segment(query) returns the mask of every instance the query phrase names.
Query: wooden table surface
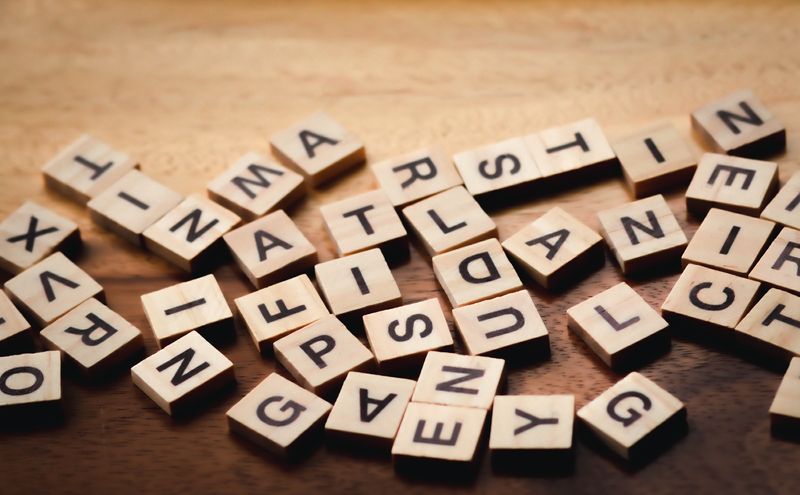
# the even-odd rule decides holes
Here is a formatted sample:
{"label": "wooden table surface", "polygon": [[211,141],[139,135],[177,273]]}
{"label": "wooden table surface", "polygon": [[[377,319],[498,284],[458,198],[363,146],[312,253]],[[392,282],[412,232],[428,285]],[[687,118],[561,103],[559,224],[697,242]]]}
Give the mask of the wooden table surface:
{"label": "wooden table surface", "polygon": [[[371,4],[359,2],[302,3],[140,1],[113,2],[60,0],[0,2],[0,212],[4,217],[26,199],[32,198],[78,221],[87,246],[78,263],[106,288],[109,305],[144,331],[148,353],[156,350],[138,295],[187,279],[180,271],[91,224],[86,210],[43,190],[40,165],[84,131],[138,156],[145,171],[183,193],[203,191],[208,180],[248,150],[267,152],[269,135],[317,109],[326,109],[365,141],[370,162],[440,141],[450,153],[594,115],[612,139],[659,119],[671,119],[688,134],[689,113],[698,106],[740,88],[752,88],[788,127],[788,152],[779,158],[782,181],[798,168],[800,149],[800,4],[763,2],[747,4],[676,2],[661,5],[607,2],[574,3],[404,2]],[[557,478],[500,476],[484,460],[476,481],[411,482],[396,476],[388,459],[366,459],[318,448],[303,464],[285,465],[228,433],[224,412],[277,366],[272,358],[261,358],[242,328],[235,341],[221,349],[234,363],[239,386],[190,420],[175,422],[134,387],[126,369],[105,383],[93,384],[68,376],[64,378],[65,418],[63,426],[4,425],[0,432],[0,491],[4,493],[261,492],[283,493],[366,492],[536,491],[542,493],[773,492],[796,493],[800,464],[800,445],[770,438],[768,409],[781,375],[753,364],[735,353],[677,339],[670,353],[641,370],[688,404],[690,433],[659,458],[639,470],[629,470],[579,438],[575,473]],[[619,378],[567,331],[565,309],[623,279],[609,260],[604,268],[559,296],[529,286],[551,334],[552,359],[510,372],[508,393],[574,393],[579,408]],[[620,177],[560,192],[543,191],[529,201],[493,211],[502,240],[551,207],[559,205],[597,229],[596,210],[630,201]],[[335,256],[317,209],[321,204],[375,187],[370,171],[365,166],[309,196],[290,213],[326,260]],[[446,303],[426,259],[414,249],[410,262],[394,271],[406,302],[436,296]],[[652,305],[660,307],[677,274],[633,284]],[[229,302],[250,290],[231,262],[216,272]],[[688,235],[698,224],[687,218],[681,190],[667,196]]]}

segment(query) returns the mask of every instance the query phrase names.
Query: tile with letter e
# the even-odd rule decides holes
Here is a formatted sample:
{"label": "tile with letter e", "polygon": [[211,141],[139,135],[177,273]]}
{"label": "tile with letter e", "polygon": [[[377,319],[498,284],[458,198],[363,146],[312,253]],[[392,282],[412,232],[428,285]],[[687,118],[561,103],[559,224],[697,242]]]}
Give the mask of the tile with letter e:
{"label": "tile with letter e", "polygon": [[633,289],[627,284],[622,282],[568,309],[568,327],[581,338],[604,363],[615,370],[628,369],[639,365],[667,351],[671,345],[667,322]]}
{"label": "tile with letter e", "polygon": [[661,194],[598,212],[598,216],[601,226],[601,231],[623,273],[627,275],[635,274],[649,267],[668,265],[677,261],[687,244],[687,239],[676,218]]}
{"label": "tile with letter e", "polygon": [[19,353],[24,349],[29,349],[33,347],[33,334],[31,330],[31,326],[15,306],[4,292],[0,291],[0,356]]}
{"label": "tile with letter e", "polygon": [[11,300],[24,310],[41,328],[57,318],[91,297],[104,298],[103,288],[90,276],[58,251],[17,275],[5,283],[5,290]]}
{"label": "tile with letter e", "polygon": [[88,135],[83,135],[63,150],[46,164],[42,168],[46,186],[82,204],[86,203],[130,171],[139,167],[138,163],[128,155],[113,148],[107,144]]}
{"label": "tile with letter e", "polygon": [[289,207],[305,195],[302,176],[297,173],[267,159],[258,153],[251,152],[244,155],[229,168],[212,180],[207,187],[209,197],[246,220],[251,221],[270,212]]}
{"label": "tile with letter e", "polygon": [[605,255],[601,236],[596,232],[559,207],[554,207],[501,243],[503,248],[537,283],[548,289],[561,288],[593,268],[599,267],[603,263]]}
{"label": "tile with letter e", "polygon": [[691,116],[692,128],[706,143],[718,152],[738,156],[756,158],[772,155],[784,151],[786,143],[786,129],[777,119],[750,90],[741,90],[704,106],[693,112]]}
{"label": "tile with letter e", "polygon": [[696,171],[686,192],[686,202],[687,210],[698,218],[704,217],[709,210],[714,207],[757,217],[778,189],[778,170],[777,163],[735,157],[710,153],[706,153],[701,158]]}
{"label": "tile with letter e", "polygon": [[229,359],[196,332],[190,332],[132,367],[131,372],[133,383],[139,388],[154,402],[169,415],[174,416],[188,413],[204,399],[235,381],[233,365]]}
{"label": "tile with letter e", "polygon": [[800,297],[778,289],[768,289],[766,294],[762,297],[736,326],[736,336],[740,341],[747,352],[756,351],[776,362],[786,362],[795,356],[800,356]]}
{"label": "tile with letter e", "polygon": [[784,227],[779,233],[750,272],[749,278],[765,283],[770,286],[780,288],[796,294],[800,296],[800,230]]}
{"label": "tile with letter e", "polygon": [[791,228],[800,229],[800,172],[796,172],[779,191],[761,213],[761,217]]}
{"label": "tile with letter e", "polygon": [[42,338],[50,349],[61,351],[71,362],[75,363],[80,371],[87,376],[99,377],[113,367],[126,361],[143,348],[143,339],[140,330],[118,314],[96,299],[92,298],[81,304],[43,329],[41,333]]}
{"label": "tile with letter e", "polygon": [[464,185],[471,195],[477,196],[508,189],[515,188],[541,178],[541,174],[523,139],[517,137],[458,153],[453,156],[454,163],[464,181]]}
{"label": "tile with letter e", "polygon": [[490,409],[494,398],[501,386],[505,362],[501,359],[482,356],[469,356],[451,353],[432,351],[426,357],[411,401],[447,405]]}
{"label": "tile with letter e", "polygon": [[208,275],[142,295],[141,300],[145,314],[160,348],[192,331],[197,331],[212,339],[220,337],[233,326],[233,315],[214,275]]}
{"label": "tile with letter e", "polygon": [[321,437],[323,423],[331,408],[331,404],[275,373],[271,373],[253,389],[226,412],[230,431],[242,436],[282,458],[293,459],[299,456],[317,440]]}
{"label": "tile with letter e", "polygon": [[414,232],[421,241],[427,253],[432,256],[476,242],[497,236],[497,228],[494,222],[473,197],[463,187],[459,186],[429,197],[403,209],[403,214]]}
{"label": "tile with letter e", "polygon": [[795,357],[791,361],[778,389],[769,410],[771,422],[771,428],[773,435],[796,439],[800,439],[800,357]]}
{"label": "tile with letter e", "polygon": [[516,272],[506,256],[499,242],[495,239],[489,239],[432,257],[432,262],[436,278],[446,293],[452,306],[457,307],[508,293],[522,288],[522,284]]}
{"label": "tile with letter e", "polygon": [[60,353],[56,351],[41,352],[0,357],[0,411],[4,413],[10,409],[15,410],[48,409],[58,405],[62,398]]}
{"label": "tile with letter e", "polygon": [[78,226],[72,221],[34,202],[27,201],[0,223],[0,269],[12,274],[16,274],[29,267],[56,251],[60,251],[72,256],[80,250],[82,242]]}
{"label": "tile with letter e", "polygon": [[237,264],[254,287],[261,288],[276,282],[309,270],[318,260],[317,250],[283,210],[278,210],[252,222],[246,224],[224,235],[224,240],[230,249]]}
{"label": "tile with letter e", "polygon": [[364,162],[366,157],[364,145],[361,140],[324,112],[318,112],[282,131],[273,134],[270,140],[271,150],[281,163],[303,175],[312,186],[316,186],[341,174],[354,166]]}
{"label": "tile with letter e", "polygon": [[462,180],[454,165],[441,146],[436,145],[424,148],[379,162],[371,167],[379,185],[395,207],[402,207],[429,196],[462,184]]}
{"label": "tile with letter e", "polygon": [[135,244],[142,245],[143,241],[142,235],[145,230],[178,205],[183,199],[182,195],[141,172],[137,170],[131,170],[126,175],[88,202],[90,216],[94,222]]}
{"label": "tile with letter e", "polygon": [[234,301],[239,315],[244,322],[256,346],[261,353],[271,350],[273,341],[329,314],[328,310],[308,276],[303,274],[238,298]]}
{"label": "tile with letter e", "polygon": [[220,253],[223,235],[240,223],[239,217],[232,212],[208,199],[193,193],[163,217],[144,231],[144,245],[151,251],[187,272],[196,272],[211,264]]}
{"label": "tile with letter e", "polygon": [[525,137],[524,141],[542,177],[546,178],[575,171],[589,169],[595,170],[604,169],[617,163],[617,158],[606,137],[596,120],[592,118],[588,118],[561,126],[549,128]]}

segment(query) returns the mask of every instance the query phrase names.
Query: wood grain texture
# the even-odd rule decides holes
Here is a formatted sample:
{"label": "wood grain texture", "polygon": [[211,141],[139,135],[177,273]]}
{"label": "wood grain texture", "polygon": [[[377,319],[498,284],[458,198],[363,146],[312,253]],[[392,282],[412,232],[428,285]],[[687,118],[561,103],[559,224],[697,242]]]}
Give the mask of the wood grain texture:
{"label": "wood grain texture", "polygon": [[[78,222],[87,244],[78,264],[106,288],[109,306],[144,331],[148,354],[157,349],[138,299],[140,295],[187,279],[185,273],[91,224],[87,210],[43,190],[40,167],[85,131],[137,157],[144,171],[182,194],[203,193],[208,182],[248,150],[268,154],[268,136],[323,108],[365,142],[369,164],[440,141],[450,154],[594,115],[612,142],[658,120],[673,121],[688,139],[690,111],[738,89],[750,87],[787,127],[788,153],[777,158],[783,183],[797,169],[800,152],[800,51],[800,5],[793,3],[672,2],[668,4],[600,2],[572,3],[401,2],[374,5],[360,2],[264,4],[245,0],[226,2],[109,1],[0,2],[0,186],[0,214],[6,215],[30,198]],[[693,492],[789,493],[795,491],[800,446],[770,437],[768,409],[783,374],[751,364],[735,353],[677,339],[670,353],[641,370],[687,405],[690,433],[660,458],[632,473],[578,435],[575,473],[564,477],[511,477],[494,474],[484,457],[477,480],[464,484],[410,482],[396,476],[388,459],[362,458],[319,449],[299,465],[285,465],[228,432],[224,412],[276,367],[274,357],[262,357],[241,327],[234,342],[221,347],[234,364],[239,386],[190,419],[175,422],[135,388],[126,372],[97,385],[67,375],[64,381],[64,423],[47,428],[2,424],[3,493],[48,492],[114,493],[271,491],[278,493],[400,491],[408,493],[499,492],[575,493],[585,491],[619,494]],[[609,259],[603,269],[561,294],[548,294],[526,280],[551,335],[552,359],[510,371],[507,394],[574,394],[579,408],[618,380],[566,326],[566,309],[623,280]],[[630,201],[622,176],[560,191],[541,191],[524,201],[491,212],[503,240],[555,205],[597,230],[596,212]],[[334,257],[335,247],[325,233],[318,206],[374,187],[369,169],[361,167],[309,195],[289,212],[326,261]],[[393,271],[406,302],[436,297],[446,306],[426,256],[414,248],[409,262]],[[650,305],[659,308],[677,276],[669,275],[631,283]],[[215,272],[229,302],[251,290],[231,261]],[[687,217],[681,191],[665,195],[688,236],[698,225]]]}

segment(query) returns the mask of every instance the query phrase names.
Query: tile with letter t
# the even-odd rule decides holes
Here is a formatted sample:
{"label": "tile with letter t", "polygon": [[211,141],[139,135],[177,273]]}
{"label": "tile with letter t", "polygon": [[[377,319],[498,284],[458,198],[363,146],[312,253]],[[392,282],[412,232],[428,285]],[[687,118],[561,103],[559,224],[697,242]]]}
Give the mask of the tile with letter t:
{"label": "tile with letter t", "polygon": [[633,289],[627,284],[622,282],[568,309],[568,328],[578,335],[606,365],[616,370],[635,367],[668,350],[670,346],[670,339],[667,322]]}
{"label": "tile with letter t", "polygon": [[160,347],[193,331],[198,331],[211,339],[223,337],[223,333],[231,331],[233,326],[233,315],[213,274],[188,281],[173,285],[141,296],[141,301],[147,318],[157,342]]}
{"label": "tile with letter t", "polygon": [[324,112],[318,112],[282,131],[273,134],[270,140],[271,150],[281,163],[303,175],[312,186],[316,186],[333,178],[366,160],[365,149],[361,140]]}
{"label": "tile with letter t", "polygon": [[791,361],[778,389],[769,410],[771,422],[771,429],[774,436],[800,439],[800,357],[795,357]]}
{"label": "tile with letter t", "polygon": [[613,451],[628,461],[635,462],[648,459],[663,448],[662,443],[673,442],[687,429],[685,406],[681,401],[649,379],[636,372],[632,372],[579,410],[576,415]]}
{"label": "tile with letter t", "polygon": [[750,272],[749,278],[763,282],[770,286],[780,288],[796,294],[800,296],[800,230],[784,227],[779,233]]}
{"label": "tile with letter t", "polygon": [[389,198],[390,202],[396,207],[402,207],[429,196],[462,184],[462,180],[452,162],[441,146],[431,146],[382,161],[371,167],[379,185]]}
{"label": "tile with letter t", "polygon": [[0,291],[0,356],[20,353],[24,349],[29,349],[33,348],[33,334],[31,330],[31,326],[15,306],[4,292]]}
{"label": "tile with letter t", "polygon": [[776,362],[785,362],[795,356],[800,356],[800,297],[778,289],[768,289],[766,294],[762,297],[736,326],[736,336],[743,345],[743,349],[747,352],[756,351]]}
{"label": "tile with letter t", "polygon": [[524,141],[542,177],[546,178],[566,173],[587,170],[601,170],[616,164],[617,158],[606,137],[596,120],[592,118],[588,118],[561,126],[549,128],[525,137]]}
{"label": "tile with letter t", "polygon": [[230,360],[196,332],[191,332],[143,360],[131,368],[132,382],[169,415],[174,416],[190,413],[192,409],[210,395],[235,382],[233,365]]}
{"label": "tile with letter t", "polygon": [[61,193],[78,202],[84,204],[114,183],[132,169],[140,168],[138,163],[128,155],[89,135],[84,135],[64,149],[42,168],[46,186]]}
{"label": "tile with letter t", "polygon": [[280,457],[290,459],[298,458],[316,440],[320,440],[323,422],[331,409],[331,404],[308,391],[275,373],[271,373],[237,403],[226,412],[230,431],[240,435]]}
{"label": "tile with letter t", "polygon": [[473,197],[463,187],[459,186],[445,191],[425,199],[403,209],[403,214],[414,232],[421,241],[427,253],[432,256],[476,242],[497,236],[497,228],[494,222]]}
{"label": "tile with letter t", "polygon": [[677,265],[677,261],[687,244],[687,239],[676,218],[661,194],[598,212],[598,216],[601,226],[601,232],[625,276],[642,272],[645,268],[667,266],[673,263]]}
{"label": "tile with letter t", "polygon": [[710,153],[706,153],[701,158],[696,171],[686,192],[686,202],[687,210],[698,218],[704,217],[709,210],[714,207],[757,217],[778,189],[778,170],[777,163],[735,157]]}
{"label": "tile with letter t", "polygon": [[524,185],[541,178],[541,174],[522,138],[516,137],[470,150],[458,153],[453,156],[454,163],[464,181],[464,185],[469,193],[475,196],[479,196]]}
{"label": "tile with letter t", "polygon": [[796,172],[779,191],[761,213],[762,218],[796,229],[800,229],[800,172]]}
{"label": "tile with letter t", "polygon": [[738,156],[756,158],[777,154],[785,149],[786,141],[785,127],[777,119],[750,90],[741,90],[706,105],[693,112],[691,116],[692,128],[704,141],[718,152]]}
{"label": "tile with letter t", "polygon": [[502,359],[480,356],[469,356],[451,353],[431,351],[426,357],[411,401],[457,406],[472,407],[486,409],[491,408],[492,402],[502,383],[505,363]]}
{"label": "tile with letter t", "polygon": [[309,270],[318,260],[317,250],[283,210],[278,210],[252,222],[246,224],[224,235],[224,240],[232,253],[237,264],[253,286],[260,289],[268,285]]}
{"label": "tile with letter t", "polygon": [[305,195],[302,176],[297,173],[267,159],[258,153],[251,152],[244,155],[229,168],[212,180],[207,187],[209,197],[246,220],[251,221],[270,212],[289,207]]}
{"label": "tile with letter t", "polygon": [[10,409],[17,410],[23,410],[51,408],[58,405],[62,398],[60,353],[55,351],[42,352],[0,357],[0,411],[5,412]]}
{"label": "tile with letter t", "polygon": [[234,302],[238,312],[259,351],[264,353],[272,349],[272,342],[329,314],[328,310],[308,276],[303,274],[238,298]]}
{"label": "tile with letter t", "polygon": [[65,252],[69,257],[75,254],[80,250],[82,242],[78,226],[72,221],[34,202],[27,201],[0,223],[0,269],[12,274],[16,274],[40,261],[45,257],[57,251]]}

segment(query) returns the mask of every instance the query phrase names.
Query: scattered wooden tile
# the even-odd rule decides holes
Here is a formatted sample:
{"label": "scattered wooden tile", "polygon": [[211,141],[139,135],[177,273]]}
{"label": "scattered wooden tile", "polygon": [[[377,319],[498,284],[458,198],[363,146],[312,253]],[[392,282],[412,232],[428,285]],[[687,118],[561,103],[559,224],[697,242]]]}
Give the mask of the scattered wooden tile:
{"label": "scattered wooden tile", "polygon": [[627,284],[622,282],[568,309],[568,328],[581,337],[592,350],[605,364],[614,369],[630,368],[641,364],[653,356],[666,352],[670,346],[670,339],[667,322],[633,289]]}
{"label": "scattered wooden tile", "polygon": [[0,356],[4,355],[17,354],[23,349],[28,348],[32,348],[33,344],[31,326],[15,306],[4,292],[0,291]]}
{"label": "scattered wooden tile", "polygon": [[437,145],[419,149],[409,153],[388,159],[371,166],[372,170],[381,188],[395,207],[402,207],[429,196],[462,184],[463,182],[456,169],[442,147]]}
{"label": "scattered wooden tile", "polygon": [[504,369],[505,360],[482,356],[469,356],[451,353],[431,351],[427,355],[412,398],[413,402],[420,402],[487,409],[491,408],[492,402],[500,387]]}
{"label": "scattered wooden tile", "polygon": [[319,436],[325,418],[331,410],[331,404],[275,373],[271,373],[230,409],[226,413],[230,430],[283,458],[295,458]]}
{"label": "scattered wooden tile", "polygon": [[793,175],[764,209],[761,214],[762,218],[776,222],[785,226],[800,229],[800,171]]}
{"label": "scattered wooden tile", "polygon": [[245,324],[257,348],[263,353],[271,349],[274,341],[329,314],[328,310],[308,276],[303,274],[238,298],[234,301],[238,312]]}
{"label": "scattered wooden tile", "polygon": [[81,248],[81,237],[77,224],[70,220],[34,202],[27,201],[0,223],[0,269],[16,275],[56,251],[61,251],[71,255],[76,253]]}
{"label": "scattered wooden tile", "polygon": [[687,210],[701,219],[710,209],[715,207],[757,217],[778,189],[778,172],[777,163],[754,160],[710,153],[706,153],[701,158],[694,176],[686,192],[686,202]]}
{"label": "scattered wooden tile", "polygon": [[587,269],[601,264],[605,256],[601,236],[596,232],[559,207],[554,207],[507,239],[501,244],[508,254],[538,283],[546,288],[555,288],[564,287],[570,281],[586,273]]}
{"label": "scattered wooden tile", "polygon": [[617,158],[606,137],[596,120],[592,118],[588,118],[561,126],[549,128],[534,134],[525,136],[524,141],[541,175],[545,178],[586,168],[601,169],[617,163]]}
{"label": "scattered wooden tile", "polygon": [[337,176],[356,165],[365,161],[365,149],[362,141],[325,113],[318,112],[282,131],[275,133],[270,139],[271,150],[281,163],[303,175],[312,186],[316,186]]}
{"label": "scattered wooden tile", "polygon": [[11,408],[15,409],[35,407],[48,407],[59,404],[62,398],[61,381],[61,366],[60,353],[56,351],[41,352],[0,357],[0,410],[6,411]]}
{"label": "scattered wooden tile", "polygon": [[435,275],[439,283],[445,291],[452,306],[455,307],[476,302],[496,296],[502,295],[522,288],[522,284],[517,274],[505,254],[499,242],[495,239],[489,239],[432,257],[432,261]]}
{"label": "scattered wooden tile", "polygon": [[707,144],[719,152],[739,156],[757,158],[779,153],[785,149],[786,135],[785,128],[750,90],[741,90],[704,106],[692,113],[691,118],[693,130],[705,140]]}
{"label": "scattered wooden tile", "polygon": [[579,410],[576,415],[605,443],[616,453],[627,460],[634,461],[648,456],[653,450],[658,450],[658,443],[674,441],[678,436],[672,433],[686,428],[686,408],[682,402],[650,380],[637,372],[632,372]]}
{"label": "scattered wooden tile", "polygon": [[429,197],[403,209],[404,216],[430,256],[440,254],[476,242],[497,236],[497,228],[494,222],[473,197],[463,187],[459,186]]}
{"label": "scattered wooden tile", "polygon": [[677,260],[687,244],[687,239],[676,219],[662,195],[657,195],[598,212],[598,217],[601,224],[601,232],[624,274],[634,274],[650,267],[667,265]]}
{"label": "scattered wooden tile", "polygon": [[200,335],[196,332],[190,332],[132,367],[131,372],[133,383],[139,388],[165,412],[173,416],[189,412],[191,406],[197,405],[204,398],[235,381],[235,377],[232,362]]}
{"label": "scattered wooden tile", "polygon": [[736,327],[737,336],[745,345],[747,351],[757,351],[777,361],[788,361],[795,356],[800,356],[800,297],[778,289],[773,288],[768,291],[753,307],[739,323]]}
{"label": "scattered wooden tile", "polygon": [[42,328],[84,301],[93,297],[104,298],[103,289],[97,282],[60,252],[56,252],[17,275],[5,283],[5,290],[11,300],[27,312],[34,321]]}
{"label": "scattered wooden tile", "polygon": [[46,186],[63,194],[80,203],[84,204],[104,190],[131,170],[139,167],[138,163],[128,155],[114,149],[107,144],[88,135],[83,135],[63,150],[46,164],[42,168]]}
{"label": "scattered wooden tile", "polygon": [[779,233],[750,272],[749,277],[775,287],[800,295],[800,230],[784,227]]}
{"label": "scattered wooden tile", "polygon": [[478,196],[519,186],[541,178],[541,174],[523,139],[516,137],[459,153],[453,156],[453,160],[467,190],[474,196]]}
{"label": "scattered wooden tile", "polygon": [[769,410],[771,421],[771,428],[774,435],[779,436],[784,436],[797,439],[800,438],[800,357],[795,357],[791,361],[771,405]]}
{"label": "scattered wooden tile", "polygon": [[317,250],[282,209],[276,211],[225,234],[223,238],[231,251],[237,264],[254,287],[260,288],[310,270],[318,261]]}
{"label": "scattered wooden tile", "polygon": [[142,233],[149,227],[178,205],[183,199],[182,195],[141,172],[137,170],[131,170],[119,180],[89,201],[88,206],[90,216],[94,222],[119,235],[130,242],[139,245],[143,244]]}

